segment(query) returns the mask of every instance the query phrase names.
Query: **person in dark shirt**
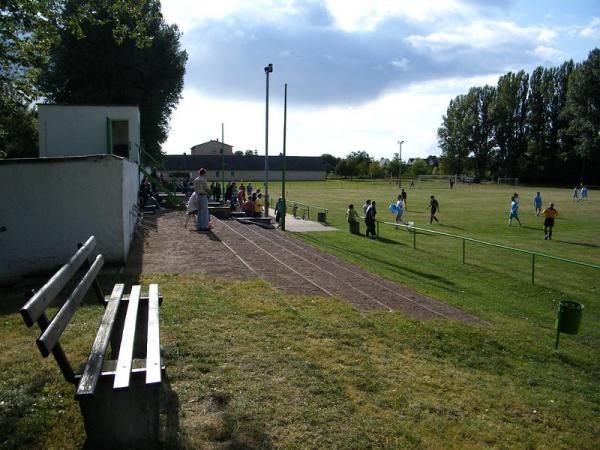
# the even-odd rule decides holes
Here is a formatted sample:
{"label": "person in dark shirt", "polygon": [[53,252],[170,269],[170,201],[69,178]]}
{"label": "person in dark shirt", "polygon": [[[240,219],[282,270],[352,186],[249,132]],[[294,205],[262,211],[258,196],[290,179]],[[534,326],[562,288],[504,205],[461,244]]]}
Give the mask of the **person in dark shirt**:
{"label": "person in dark shirt", "polygon": [[432,194],[430,197],[430,202],[429,206],[431,215],[430,216],[430,224],[432,224],[433,220],[434,220],[439,223],[439,221],[435,214],[439,211],[440,211],[438,202]]}
{"label": "person in dark shirt", "polygon": [[369,233],[372,239],[376,238],[375,224],[376,222],[375,216],[376,218],[376,202],[372,201],[370,206],[368,207],[366,212],[365,221],[367,228],[365,237],[369,237]]}

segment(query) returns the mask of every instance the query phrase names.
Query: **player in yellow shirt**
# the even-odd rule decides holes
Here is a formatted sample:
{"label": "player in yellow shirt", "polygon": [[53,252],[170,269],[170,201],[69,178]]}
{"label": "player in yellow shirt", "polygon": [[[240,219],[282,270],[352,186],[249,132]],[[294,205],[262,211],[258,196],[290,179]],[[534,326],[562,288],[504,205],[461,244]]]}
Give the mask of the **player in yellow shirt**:
{"label": "player in yellow shirt", "polygon": [[558,211],[554,208],[554,204],[550,203],[549,207],[543,210],[541,214],[545,217],[544,226],[545,240],[552,239],[552,229],[554,225],[554,218],[559,215]]}

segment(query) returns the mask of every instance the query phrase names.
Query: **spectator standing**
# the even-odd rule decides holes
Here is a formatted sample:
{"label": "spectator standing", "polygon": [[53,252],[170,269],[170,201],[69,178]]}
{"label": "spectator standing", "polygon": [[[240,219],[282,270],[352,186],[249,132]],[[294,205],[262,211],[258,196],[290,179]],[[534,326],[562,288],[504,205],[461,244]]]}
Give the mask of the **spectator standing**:
{"label": "spectator standing", "polygon": [[363,217],[366,217],[368,208],[369,208],[371,204],[371,200],[369,199],[367,199],[365,203],[362,208],[363,208]]}
{"label": "spectator standing", "polygon": [[367,227],[366,233],[365,237],[369,237],[369,233],[372,239],[376,238],[375,224],[376,222],[376,203],[374,200],[367,209],[365,219],[365,223]]}
{"label": "spectator standing", "polygon": [[198,172],[198,177],[194,181],[194,191],[198,198],[198,208],[197,231],[209,231],[209,219],[208,200],[209,186],[205,178],[206,170],[202,167]]}
{"label": "spectator standing", "polygon": [[280,225],[280,221],[282,214],[286,214],[283,210],[283,201],[282,197],[279,197],[277,202],[275,206],[275,220],[278,225],[277,226],[279,229]]}
{"label": "spectator standing", "polygon": [[346,213],[346,217],[348,224],[349,222],[349,227],[350,233],[355,234],[360,234],[359,216],[357,212],[354,208],[354,204],[350,204]]}
{"label": "spectator standing", "polygon": [[396,205],[397,209],[396,220],[396,224],[403,224],[405,223],[402,219],[405,207],[405,202],[404,202],[402,194],[400,194],[399,196],[398,194]]}

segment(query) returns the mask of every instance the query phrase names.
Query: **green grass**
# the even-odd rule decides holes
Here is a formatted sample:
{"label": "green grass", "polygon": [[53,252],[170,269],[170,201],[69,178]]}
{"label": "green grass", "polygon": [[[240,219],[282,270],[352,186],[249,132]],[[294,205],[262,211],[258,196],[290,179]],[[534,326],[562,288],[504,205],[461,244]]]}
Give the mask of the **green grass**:
{"label": "green grass", "polygon": [[[191,275],[146,275],[142,282],[159,282],[165,299],[161,311],[161,339],[167,362],[168,382],[163,400],[166,448],[597,448],[600,432],[600,349],[597,272],[554,262],[541,262],[535,273],[540,285],[530,286],[530,258],[488,247],[467,247],[467,264],[462,265],[459,242],[448,238],[417,236],[417,250],[412,248],[412,236],[404,230],[383,229],[381,242],[350,235],[345,229],[344,214],[349,201],[360,207],[367,196],[380,202],[380,218],[392,216],[385,209],[395,194],[390,186],[335,182],[332,189],[323,189],[323,183],[291,183],[288,197],[330,208],[329,220],[344,231],[303,235],[305,241],[493,322],[483,329],[446,321],[418,322],[399,313],[360,313],[344,301],[327,298],[286,295],[260,281],[234,282]],[[85,438],[72,387],[63,382],[53,361],[41,359],[33,341],[37,333],[26,329],[17,311],[25,295],[25,288],[3,293],[0,364],[0,448],[79,448]],[[563,218],[556,224],[556,241],[543,241],[542,231],[506,226],[509,188],[462,186],[455,192],[432,191],[440,200],[442,225],[438,229],[590,262],[598,262],[598,204],[592,191],[588,204],[570,205],[567,190],[542,189],[545,200],[554,200]],[[72,359],[84,361],[102,312],[98,306],[84,305],[62,341]],[[560,354],[554,352],[553,318],[559,298],[571,298],[586,304],[580,335],[562,337]],[[426,216],[412,211],[418,205],[425,207],[429,190],[409,190],[409,219],[422,226]],[[525,225],[540,225],[524,203],[536,190],[519,188]],[[105,288],[115,280],[103,278]]]}

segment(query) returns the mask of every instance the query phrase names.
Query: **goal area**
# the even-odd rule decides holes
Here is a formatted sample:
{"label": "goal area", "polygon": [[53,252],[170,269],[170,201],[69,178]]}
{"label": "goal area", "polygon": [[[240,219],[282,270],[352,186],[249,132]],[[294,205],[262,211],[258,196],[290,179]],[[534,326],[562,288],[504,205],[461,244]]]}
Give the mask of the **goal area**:
{"label": "goal area", "polygon": [[497,180],[497,184],[499,185],[518,186],[519,184],[519,178],[503,177],[499,177]]}
{"label": "goal area", "polygon": [[453,184],[456,184],[458,180],[458,175],[418,175],[417,180],[420,186],[434,187],[447,188],[452,180]]}

